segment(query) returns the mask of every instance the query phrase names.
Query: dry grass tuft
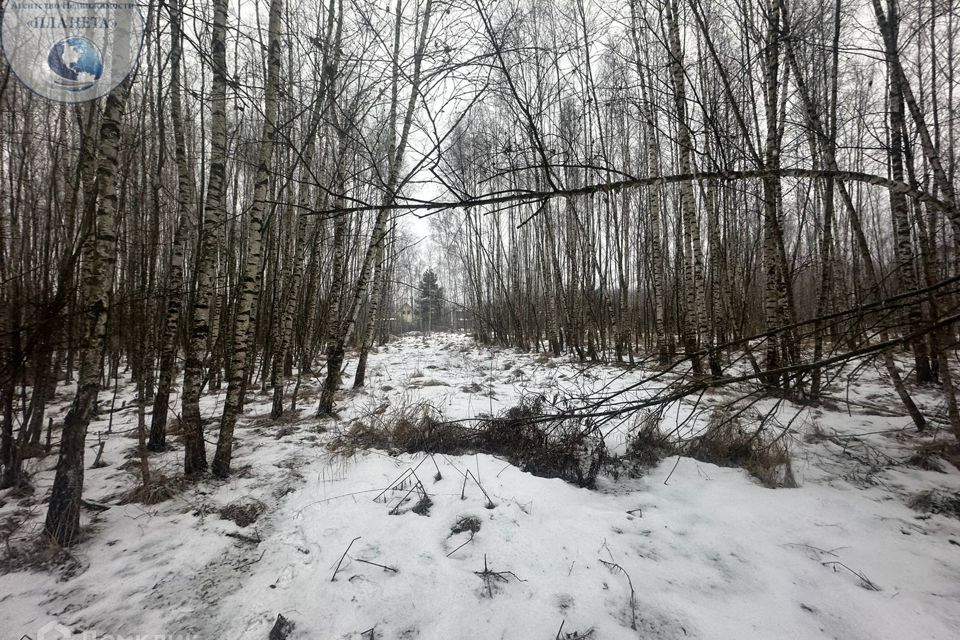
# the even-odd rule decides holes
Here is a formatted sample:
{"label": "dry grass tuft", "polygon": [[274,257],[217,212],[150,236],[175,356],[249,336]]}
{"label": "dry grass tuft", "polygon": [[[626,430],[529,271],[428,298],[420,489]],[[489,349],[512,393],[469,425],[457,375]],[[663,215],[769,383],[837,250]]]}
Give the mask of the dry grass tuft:
{"label": "dry grass tuft", "polygon": [[423,379],[413,382],[408,387],[413,388],[444,387],[450,386],[448,382],[435,378],[423,378]]}
{"label": "dry grass tuft", "polygon": [[481,528],[482,524],[480,519],[475,516],[461,516],[451,528],[451,535],[454,535],[466,532],[470,532],[472,534],[476,534]]}
{"label": "dry grass tuft", "polygon": [[[0,553],[0,575],[24,571],[56,572],[60,581],[66,581],[85,570],[84,564],[67,549],[61,546],[51,537],[42,531],[37,535],[26,534],[13,541],[14,531],[7,531],[10,525],[5,521],[0,528],[3,532],[4,542],[3,553]],[[14,523],[15,531],[25,523],[21,520]],[[81,530],[81,540],[87,536],[87,530]],[[15,514],[17,518],[21,518],[22,514]]]}
{"label": "dry grass tuft", "polygon": [[413,453],[418,452],[459,454],[474,450],[470,441],[474,435],[473,430],[455,424],[442,421],[441,413],[427,402],[422,401],[399,406],[390,413],[373,414],[351,423],[347,430],[340,433],[330,443],[329,448],[339,455],[351,456],[364,449],[380,449],[396,453]]}
{"label": "dry grass tuft", "polygon": [[267,509],[267,505],[261,501],[250,497],[245,497],[234,501],[226,505],[219,510],[219,516],[224,519],[233,521],[240,527],[245,527],[255,522]]}
{"label": "dry grass tuft", "polygon": [[666,457],[677,454],[677,448],[667,435],[660,430],[661,411],[642,410],[636,419],[635,425],[628,438],[626,458],[645,468],[653,467]]}
{"label": "dry grass tuft", "polygon": [[582,486],[592,487],[607,457],[606,449],[597,429],[582,421],[553,418],[545,414],[543,397],[524,400],[497,417],[484,420],[475,428],[456,422],[444,421],[440,412],[428,403],[422,402],[402,406],[380,416],[373,415],[353,423],[335,438],[329,446],[337,454],[350,456],[364,449],[377,448],[396,453],[442,453],[458,455],[480,452],[502,456],[525,471],[544,477],[557,477]]}
{"label": "dry grass tuft", "polygon": [[772,435],[762,428],[751,430],[744,427],[740,412],[734,412],[729,406],[714,410],[708,427],[702,434],[684,443],[681,448],[684,454],[701,461],[723,466],[744,468],[765,486],[771,488],[795,488],[797,484],[793,476],[789,452],[781,434]]}
{"label": "dry grass tuft", "polygon": [[551,417],[544,412],[544,397],[524,398],[518,405],[509,409],[500,417],[489,419],[484,423],[482,440],[485,451],[505,457],[513,464],[530,473],[543,477],[556,477],[583,487],[592,487],[608,458],[606,447],[599,430],[589,421]]}
{"label": "dry grass tuft", "polygon": [[945,465],[949,463],[960,469],[960,447],[950,441],[935,441],[920,444],[915,452],[904,462],[909,466],[931,471],[946,473],[947,469]]}
{"label": "dry grass tuft", "polygon": [[145,485],[141,485],[131,490],[121,497],[118,504],[140,503],[148,505],[158,504],[179,495],[189,484],[183,476],[167,476],[159,474],[152,474],[150,481]]}
{"label": "dry grass tuft", "polygon": [[955,518],[960,518],[960,492],[951,492],[935,490],[928,490],[915,495],[909,500],[908,506],[916,511],[924,513],[937,514],[944,515]]}

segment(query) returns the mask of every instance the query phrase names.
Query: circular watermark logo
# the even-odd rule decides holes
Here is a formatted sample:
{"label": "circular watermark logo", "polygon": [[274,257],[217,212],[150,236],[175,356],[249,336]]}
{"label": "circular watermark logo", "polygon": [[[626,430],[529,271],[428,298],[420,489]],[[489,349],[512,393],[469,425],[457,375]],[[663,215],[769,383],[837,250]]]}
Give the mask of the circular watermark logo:
{"label": "circular watermark logo", "polygon": [[144,28],[144,21],[140,4],[135,0],[102,1],[66,0],[8,0],[3,8],[0,46],[13,72],[29,89],[49,100],[71,103],[85,102],[104,96],[123,81],[137,65],[140,54]]}
{"label": "circular watermark logo", "polygon": [[68,640],[73,636],[72,631],[67,627],[54,621],[47,624],[40,628],[37,635],[37,640]]}
{"label": "circular watermark logo", "polygon": [[[147,634],[125,635],[101,634],[95,630],[82,631],[72,629],[53,620],[37,630],[36,640],[200,640],[192,635],[168,634]],[[24,635],[21,640],[31,640],[31,636]]]}

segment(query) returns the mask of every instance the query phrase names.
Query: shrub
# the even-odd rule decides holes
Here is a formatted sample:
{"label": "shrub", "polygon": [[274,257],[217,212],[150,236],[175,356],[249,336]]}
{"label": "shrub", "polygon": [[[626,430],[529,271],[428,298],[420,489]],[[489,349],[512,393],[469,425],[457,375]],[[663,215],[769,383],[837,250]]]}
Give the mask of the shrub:
{"label": "shrub", "polygon": [[220,509],[219,514],[221,518],[232,521],[240,527],[246,527],[255,522],[267,509],[267,505],[259,500],[245,496],[226,505]]}
{"label": "shrub", "polygon": [[634,428],[630,430],[627,441],[626,459],[637,463],[642,467],[651,467],[657,464],[664,458],[678,453],[676,446],[670,441],[669,437],[660,430],[661,411],[641,410],[636,418]]}
{"label": "shrub", "polygon": [[474,435],[473,430],[457,424],[442,421],[440,413],[427,402],[418,402],[398,407],[392,412],[369,416],[365,419],[354,421],[347,430],[338,434],[329,445],[334,452],[343,455],[354,455],[358,450],[375,448],[397,453],[413,453],[418,452],[459,454],[473,450],[472,439]]}
{"label": "shrub", "polygon": [[789,452],[781,434],[771,435],[762,426],[754,430],[746,429],[742,419],[742,412],[734,412],[731,406],[719,408],[712,413],[710,422],[702,434],[689,440],[681,446],[682,452],[698,460],[723,466],[744,468],[765,486],[772,488],[782,487],[789,488],[797,486],[793,476]]}
{"label": "shrub", "polygon": [[545,414],[543,397],[526,398],[499,416],[482,420],[477,427],[469,427],[459,422],[444,421],[436,409],[424,402],[401,407],[389,414],[377,417],[377,425],[357,421],[329,445],[337,453],[350,456],[360,449],[379,448],[397,453],[406,452],[446,453],[456,455],[480,452],[501,456],[525,471],[544,477],[557,477],[581,486],[589,487],[594,485],[596,478],[607,459],[607,452],[600,432],[589,423],[578,419],[566,419]]}
{"label": "shrub", "polygon": [[912,496],[907,505],[916,511],[927,513],[944,515],[956,518],[960,518],[960,492],[954,492],[934,490],[928,490]]}

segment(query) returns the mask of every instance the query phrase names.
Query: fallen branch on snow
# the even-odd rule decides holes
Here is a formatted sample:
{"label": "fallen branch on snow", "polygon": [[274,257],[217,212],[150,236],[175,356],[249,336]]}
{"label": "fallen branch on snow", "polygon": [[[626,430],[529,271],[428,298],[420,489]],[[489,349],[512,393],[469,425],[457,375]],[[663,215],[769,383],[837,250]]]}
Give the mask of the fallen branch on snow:
{"label": "fallen branch on snow", "polygon": [[613,572],[621,572],[626,576],[630,590],[630,607],[632,620],[631,627],[633,630],[637,630],[635,592],[631,578],[626,570],[620,565],[614,562],[607,562],[602,559],[598,559],[603,565],[607,567]]}
{"label": "fallen branch on snow", "polygon": [[346,548],[337,564],[337,565],[331,579],[331,582],[335,582],[336,576],[340,569],[343,561],[346,557],[349,551],[352,546],[357,540],[361,539],[361,536],[357,536],[350,542],[347,548]]}
{"label": "fallen branch on snow", "polygon": [[820,563],[824,566],[830,566],[836,571],[837,566],[841,567],[856,576],[861,582],[861,586],[867,590],[876,591],[881,591],[881,589],[861,572],[853,569],[841,562],[837,561],[829,561]]}
{"label": "fallen branch on snow", "polygon": [[488,597],[493,598],[493,586],[494,582],[508,582],[507,576],[511,576],[519,582],[526,582],[511,571],[496,572],[489,569],[488,567],[486,554],[484,554],[484,571],[475,571],[474,573],[483,579],[487,588]]}

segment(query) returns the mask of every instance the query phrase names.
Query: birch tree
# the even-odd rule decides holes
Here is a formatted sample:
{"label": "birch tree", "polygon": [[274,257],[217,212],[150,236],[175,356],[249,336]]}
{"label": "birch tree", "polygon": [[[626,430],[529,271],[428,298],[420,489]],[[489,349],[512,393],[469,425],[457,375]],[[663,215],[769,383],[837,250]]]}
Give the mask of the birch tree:
{"label": "birch tree", "polygon": [[96,413],[102,378],[101,353],[105,345],[109,298],[114,275],[116,239],[118,216],[117,170],[122,134],[122,121],[132,79],[127,79],[108,95],[101,120],[96,170],[97,195],[95,221],[85,246],[80,283],[80,300],[84,307],[84,332],[76,394],[63,423],[60,451],[44,527],[45,533],[62,546],[70,546],[76,542],[80,533],[80,503],[83,491],[85,442],[88,426]]}
{"label": "birch tree", "polygon": [[260,274],[262,259],[262,238],[264,218],[267,211],[271,166],[275,143],[282,54],[281,50],[280,29],[282,13],[282,0],[270,0],[267,45],[266,84],[264,102],[264,116],[255,177],[253,201],[246,214],[246,256],[242,276],[242,284],[234,321],[228,385],[215,456],[211,468],[215,476],[224,477],[229,474],[232,455],[233,435],[238,415],[242,408],[242,396],[247,370],[253,319],[252,314],[261,287]]}
{"label": "birch tree", "polygon": [[211,54],[212,70],[210,96],[210,153],[202,226],[199,236],[198,259],[190,323],[190,336],[187,343],[184,366],[181,419],[184,444],[184,470],[186,474],[194,474],[207,470],[200,401],[207,341],[216,324],[213,309],[215,303],[214,278],[224,216],[224,198],[226,171],[227,137],[226,107],[227,103],[226,25],[227,21],[227,0],[213,0],[213,19],[211,37]]}
{"label": "birch tree", "polygon": [[409,75],[410,87],[403,118],[398,131],[400,102],[400,50],[403,4],[397,0],[392,53],[390,91],[390,112],[388,121],[387,174],[381,202],[361,264],[359,275],[340,317],[335,324],[336,329],[328,344],[327,351],[326,375],[318,407],[318,415],[332,415],[335,397],[340,384],[340,370],[344,360],[347,342],[352,337],[358,313],[365,294],[371,286],[371,278],[377,256],[382,254],[382,245],[385,239],[390,210],[395,201],[400,184],[402,167],[418,100],[422,78],[423,64],[427,46],[434,0],[427,0],[419,21],[412,69]]}

